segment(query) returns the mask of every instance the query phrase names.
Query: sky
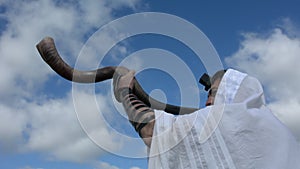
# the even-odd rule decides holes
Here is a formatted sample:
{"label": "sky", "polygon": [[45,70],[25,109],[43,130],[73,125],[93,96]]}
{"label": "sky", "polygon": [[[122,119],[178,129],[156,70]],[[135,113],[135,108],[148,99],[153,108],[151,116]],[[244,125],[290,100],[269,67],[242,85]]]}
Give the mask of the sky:
{"label": "sky", "polygon": [[[199,52],[207,52],[212,57],[217,56],[223,68],[234,68],[259,79],[263,86],[268,106],[273,112],[292,132],[300,141],[300,72],[297,68],[300,60],[300,15],[299,10],[300,2],[296,0],[260,1],[199,1],[121,0],[95,0],[77,1],[45,0],[41,1],[27,0],[0,0],[0,147],[0,169],[65,169],[69,168],[92,169],[147,169],[146,148],[127,120],[121,105],[116,102],[111,91],[111,80],[89,85],[72,83],[58,76],[41,58],[34,45],[47,36],[53,37],[57,48],[63,59],[74,67],[87,70],[105,66],[123,65],[136,71],[136,78],[148,94],[164,102],[191,107],[204,107],[206,93],[201,85],[197,84],[198,78],[206,71],[207,65],[200,60],[197,52],[191,49],[203,49],[207,43],[212,49]],[[200,30],[202,34],[193,34],[194,29]],[[200,42],[196,37],[205,39]]]}

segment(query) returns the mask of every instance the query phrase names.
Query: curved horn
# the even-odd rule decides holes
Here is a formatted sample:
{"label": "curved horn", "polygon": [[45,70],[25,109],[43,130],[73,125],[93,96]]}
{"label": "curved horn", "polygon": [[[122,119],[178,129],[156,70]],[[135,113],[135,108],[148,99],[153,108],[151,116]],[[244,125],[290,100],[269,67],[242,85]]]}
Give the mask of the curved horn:
{"label": "curved horn", "polygon": [[[41,56],[46,63],[57,73],[64,78],[71,81],[81,83],[94,83],[103,81],[109,79],[113,78],[115,71],[118,67],[114,66],[110,66],[90,71],[83,71],[77,70],[71,67],[65,62],[63,60],[58,53],[55,46],[54,40],[50,37],[46,37],[40,41],[36,46]],[[154,109],[163,110],[169,113],[177,115],[180,114],[186,114],[191,113],[197,110],[196,108],[191,108],[183,107],[167,104],[161,102],[156,100],[148,95],[142,88],[136,79],[134,79],[134,86],[133,91],[138,98],[146,104]]]}

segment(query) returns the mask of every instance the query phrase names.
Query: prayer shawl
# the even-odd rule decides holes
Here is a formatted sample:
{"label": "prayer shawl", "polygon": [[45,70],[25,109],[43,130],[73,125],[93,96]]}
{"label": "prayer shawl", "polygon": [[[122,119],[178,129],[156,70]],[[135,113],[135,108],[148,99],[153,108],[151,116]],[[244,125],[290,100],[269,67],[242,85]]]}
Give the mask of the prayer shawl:
{"label": "prayer shawl", "polygon": [[152,169],[300,169],[300,151],[299,144],[291,133],[272,113],[265,105],[265,101],[262,88],[258,80],[235,70],[229,69],[223,77],[217,92],[214,105],[199,110],[191,114],[174,116],[161,111],[155,111],[156,118],[151,145],[149,152],[149,168]]}

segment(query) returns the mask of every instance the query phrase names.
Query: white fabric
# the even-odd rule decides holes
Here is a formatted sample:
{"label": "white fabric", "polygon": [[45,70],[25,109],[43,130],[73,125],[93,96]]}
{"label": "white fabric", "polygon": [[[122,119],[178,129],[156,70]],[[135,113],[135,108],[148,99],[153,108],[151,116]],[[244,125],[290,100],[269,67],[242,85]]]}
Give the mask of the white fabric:
{"label": "white fabric", "polygon": [[156,119],[149,157],[149,169],[155,169],[226,169],[300,169],[300,149],[299,144],[294,137],[289,131],[265,106],[265,102],[262,88],[259,82],[254,78],[229,68],[224,76],[219,87],[215,100],[214,106],[209,106],[205,108],[188,115],[184,115],[174,116],[161,111],[155,111]]}

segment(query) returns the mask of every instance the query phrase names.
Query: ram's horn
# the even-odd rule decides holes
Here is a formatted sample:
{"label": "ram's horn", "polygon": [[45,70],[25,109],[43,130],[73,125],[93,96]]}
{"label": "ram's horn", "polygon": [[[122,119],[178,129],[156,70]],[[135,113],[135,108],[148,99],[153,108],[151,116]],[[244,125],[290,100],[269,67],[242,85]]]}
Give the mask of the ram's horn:
{"label": "ram's horn", "polygon": [[[103,81],[109,79],[113,78],[113,76],[116,70],[122,67],[111,66],[100,68],[96,70],[88,71],[83,71],[77,70],[71,67],[65,62],[63,60],[58,53],[55,46],[54,40],[50,37],[46,37],[39,42],[36,46],[41,56],[46,63],[57,73],[64,78],[71,81],[81,83],[94,83]],[[169,113],[177,115],[180,114],[186,114],[191,113],[197,110],[196,108],[191,108],[183,107],[167,104],[161,102],[156,100],[148,95],[142,88],[138,82],[138,81],[134,79],[134,87],[133,91],[138,98],[146,104],[154,109],[163,110]]]}

